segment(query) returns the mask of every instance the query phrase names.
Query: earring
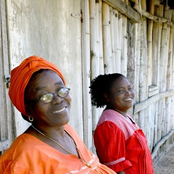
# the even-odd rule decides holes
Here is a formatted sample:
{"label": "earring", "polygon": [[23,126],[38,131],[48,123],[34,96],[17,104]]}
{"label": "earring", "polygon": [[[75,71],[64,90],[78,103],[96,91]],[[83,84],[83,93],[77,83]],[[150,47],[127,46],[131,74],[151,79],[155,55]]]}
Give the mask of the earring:
{"label": "earring", "polygon": [[28,120],[31,122],[35,121],[34,120],[34,117],[30,116],[28,116]]}

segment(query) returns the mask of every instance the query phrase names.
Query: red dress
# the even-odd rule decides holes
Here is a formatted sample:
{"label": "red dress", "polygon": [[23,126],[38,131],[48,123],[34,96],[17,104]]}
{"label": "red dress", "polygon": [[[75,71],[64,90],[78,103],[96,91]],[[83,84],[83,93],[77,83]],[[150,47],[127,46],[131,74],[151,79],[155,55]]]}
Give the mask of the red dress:
{"label": "red dress", "polygon": [[150,150],[149,150],[146,138],[143,132],[133,120],[130,116],[128,116],[132,123],[119,113],[113,110],[104,110],[100,118],[96,129],[94,133],[94,142],[96,149],[98,157],[99,155],[100,162],[106,165],[112,169],[117,172],[123,171],[127,174],[153,174],[153,165]]}

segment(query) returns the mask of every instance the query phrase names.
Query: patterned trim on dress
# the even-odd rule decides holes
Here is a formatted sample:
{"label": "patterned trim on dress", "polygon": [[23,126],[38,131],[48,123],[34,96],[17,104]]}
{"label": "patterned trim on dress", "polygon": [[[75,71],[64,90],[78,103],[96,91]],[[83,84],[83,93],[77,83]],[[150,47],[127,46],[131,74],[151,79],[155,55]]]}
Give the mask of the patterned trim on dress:
{"label": "patterned trim on dress", "polygon": [[[91,172],[91,171],[96,169],[98,165],[99,167],[101,165],[99,162],[97,166],[89,168],[87,166],[83,166],[81,169],[68,172],[69,173],[64,173],[67,174],[74,174],[86,172],[83,174],[87,174]],[[92,158],[88,163],[91,164],[95,161],[95,158],[97,158],[93,153]],[[88,168],[89,169],[89,170],[85,172],[84,170]]]}
{"label": "patterned trim on dress", "polygon": [[103,163],[107,166],[109,166],[117,164],[125,160],[125,157],[121,157],[123,158],[120,158],[114,161],[106,163]]}

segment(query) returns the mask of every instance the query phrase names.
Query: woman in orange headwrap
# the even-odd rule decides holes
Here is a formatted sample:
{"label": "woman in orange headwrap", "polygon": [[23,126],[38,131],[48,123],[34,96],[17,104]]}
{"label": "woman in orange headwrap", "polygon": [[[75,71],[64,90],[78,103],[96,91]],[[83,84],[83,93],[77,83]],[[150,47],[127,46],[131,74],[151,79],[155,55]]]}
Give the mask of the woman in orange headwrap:
{"label": "woman in orange headwrap", "polygon": [[0,158],[0,174],[54,174],[61,173],[59,174],[72,173],[104,173],[112,174],[116,173],[104,165],[100,164],[98,158],[88,150],[75,131],[68,123],[69,121],[69,111],[71,100],[69,93],[69,88],[65,87],[66,82],[60,70],[53,64],[37,56],[33,56],[24,60],[19,66],[12,70],[11,75],[11,80],[9,92],[10,99],[14,105],[22,114],[27,121],[31,122],[31,126],[21,135],[17,137],[11,146]]}

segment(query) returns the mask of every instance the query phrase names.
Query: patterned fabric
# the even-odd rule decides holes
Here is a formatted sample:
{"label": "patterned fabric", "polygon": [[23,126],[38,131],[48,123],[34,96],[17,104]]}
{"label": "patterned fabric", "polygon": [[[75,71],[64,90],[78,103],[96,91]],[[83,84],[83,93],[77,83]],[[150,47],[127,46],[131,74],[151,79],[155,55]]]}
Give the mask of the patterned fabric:
{"label": "patterned fabric", "polygon": [[127,120],[124,116],[113,110],[104,110],[100,118],[96,129],[94,133],[94,142],[98,156],[99,156],[100,162],[108,166],[116,172],[123,171],[127,174],[153,174],[153,167],[151,155],[147,142],[146,138],[143,132],[129,115],[128,117],[131,121],[131,122]]}
{"label": "patterned fabric", "polygon": [[86,173],[93,174],[97,173],[104,174],[114,174],[115,172],[106,166],[101,164],[96,156],[87,150],[86,147],[77,134],[74,129],[72,129],[69,125],[65,125],[65,129],[69,135],[73,138],[77,146],[86,162],[90,163],[92,167],[90,168],[80,161],[78,157],[74,155],[70,155],[64,154],[55,149],[41,141],[35,137],[29,134],[24,133],[16,139],[12,145],[0,158],[0,174],[59,174],[88,174]]}

